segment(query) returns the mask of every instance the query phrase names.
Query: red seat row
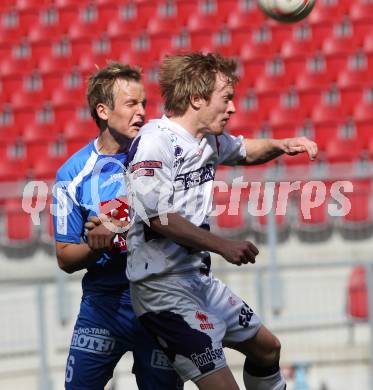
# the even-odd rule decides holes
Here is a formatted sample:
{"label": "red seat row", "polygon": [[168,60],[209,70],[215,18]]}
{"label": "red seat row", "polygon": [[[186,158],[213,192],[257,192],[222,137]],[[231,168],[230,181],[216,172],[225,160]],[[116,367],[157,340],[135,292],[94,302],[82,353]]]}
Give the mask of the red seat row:
{"label": "red seat row", "polygon": [[[326,240],[335,230],[346,239],[357,239],[370,237],[373,233],[373,221],[371,207],[372,184],[370,180],[352,181],[353,191],[348,193],[349,189],[338,186],[338,190],[345,190],[344,195],[348,201],[342,205],[343,217],[339,209],[339,216],[332,216],[335,212],[332,188],[337,183],[324,183],[323,191],[312,185],[305,183],[288,199],[278,197],[278,185],[275,189],[275,202],[269,206],[279,211],[275,218],[280,241],[287,239],[292,231],[300,240],[309,241],[315,241]],[[4,202],[2,208],[1,223],[5,232],[0,243],[0,248],[8,251],[10,255],[18,256],[26,246],[30,250],[33,244],[47,244],[52,245],[52,220],[49,208],[50,201],[42,197],[37,200],[45,206],[40,215],[41,226],[37,220],[33,220],[28,210],[32,200],[26,198],[23,205],[21,199],[9,199]],[[215,197],[215,207],[221,207],[215,209],[217,215],[213,220],[213,228],[223,233],[246,234],[254,234],[258,240],[265,240],[268,218],[262,196],[256,198],[252,196],[248,190],[243,192],[243,196],[234,196],[231,188],[227,193],[217,193]],[[288,207],[280,208],[285,199]],[[313,192],[308,195],[307,191]],[[320,199],[316,198],[317,193]]]}
{"label": "red seat row", "polygon": [[[372,193],[372,180],[355,180],[348,184],[336,182],[324,183],[320,182],[302,183],[289,196],[280,196],[282,184],[275,186],[273,192],[266,188],[267,194],[274,195],[270,204],[266,206],[263,199],[264,189],[264,183],[261,184],[259,196],[255,195],[258,187],[253,185],[245,190],[240,190],[242,195],[236,194],[237,190],[229,188],[228,192],[215,193],[215,209],[214,228],[224,233],[238,235],[243,233],[247,234],[252,233],[260,240],[266,240],[268,218],[268,214],[271,209],[275,212],[275,220],[280,240],[287,239],[291,230],[295,232],[302,241],[318,241],[328,239],[335,229],[346,239],[359,239],[373,236]],[[344,197],[344,202],[337,204],[336,200],[341,192]]]}

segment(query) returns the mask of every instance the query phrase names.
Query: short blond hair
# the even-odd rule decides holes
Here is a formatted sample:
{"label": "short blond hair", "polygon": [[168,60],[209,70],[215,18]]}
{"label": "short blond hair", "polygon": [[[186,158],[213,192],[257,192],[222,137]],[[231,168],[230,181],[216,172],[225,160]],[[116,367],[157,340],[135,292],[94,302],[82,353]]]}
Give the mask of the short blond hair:
{"label": "short blond hair", "polygon": [[227,79],[228,83],[236,84],[238,80],[236,73],[237,65],[233,59],[224,57],[217,53],[212,53],[204,54],[197,52],[188,53],[166,56],[160,67],[159,76],[159,81],[161,93],[164,100],[164,104],[166,112],[179,116],[185,113],[190,103],[191,96],[198,96],[209,102],[215,86],[217,73],[223,74]]}
{"label": "short blond hair", "polygon": [[103,126],[101,118],[98,116],[96,108],[98,104],[102,103],[107,105],[112,111],[114,108],[114,86],[117,80],[123,79],[129,81],[141,82],[141,70],[140,68],[117,62],[109,61],[107,66],[101,69],[99,69],[88,78],[87,99],[91,115],[100,129],[103,130]]}

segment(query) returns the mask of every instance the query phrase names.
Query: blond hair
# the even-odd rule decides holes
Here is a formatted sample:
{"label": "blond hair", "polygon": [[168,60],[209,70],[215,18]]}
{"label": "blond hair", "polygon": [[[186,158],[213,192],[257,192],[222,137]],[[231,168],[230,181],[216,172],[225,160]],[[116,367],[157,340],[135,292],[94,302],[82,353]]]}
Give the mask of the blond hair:
{"label": "blond hair", "polygon": [[102,103],[108,106],[112,111],[114,108],[114,86],[117,80],[123,79],[129,81],[141,82],[141,69],[139,68],[117,62],[109,61],[107,66],[101,69],[99,69],[88,78],[87,99],[91,115],[100,129],[103,130],[103,126],[101,118],[97,114],[96,108],[98,104]]}
{"label": "blond hair", "polygon": [[224,57],[219,54],[215,53],[204,54],[196,52],[194,53],[189,53],[166,56],[160,67],[159,76],[159,81],[161,92],[164,102],[166,112],[179,116],[185,113],[190,103],[191,96],[198,96],[209,101],[214,90],[217,74],[221,73],[227,78],[227,82],[234,85],[238,80],[236,73],[237,66],[236,62],[232,59]]}

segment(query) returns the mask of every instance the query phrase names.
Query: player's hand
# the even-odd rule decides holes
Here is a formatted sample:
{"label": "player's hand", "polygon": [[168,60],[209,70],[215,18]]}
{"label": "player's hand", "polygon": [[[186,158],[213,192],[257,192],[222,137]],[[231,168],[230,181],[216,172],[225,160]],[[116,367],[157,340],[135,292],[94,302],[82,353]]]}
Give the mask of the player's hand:
{"label": "player's hand", "polygon": [[[89,231],[103,223],[104,218],[106,220],[108,220],[108,218],[107,219],[103,213],[100,217],[96,216],[94,216],[90,217],[86,223],[84,225],[86,231]],[[111,212],[111,216],[115,218],[118,214],[118,210],[114,210]],[[113,219],[109,219],[112,223],[113,221]]]}
{"label": "player's hand", "polygon": [[318,148],[317,144],[313,141],[305,137],[298,137],[285,139],[284,138],[282,147],[284,152],[289,155],[292,156],[302,153],[307,152],[309,156],[310,160],[314,160],[316,157],[318,152]]}
{"label": "player's hand", "polygon": [[222,247],[219,253],[229,262],[239,266],[243,264],[251,263],[255,263],[255,259],[259,252],[255,245],[249,241],[231,240],[224,240],[222,243]]}
{"label": "player's hand", "polygon": [[123,225],[120,220],[114,217],[118,214],[112,213],[113,217],[110,218],[103,214],[97,217],[91,217],[85,225],[86,229],[87,243],[90,248],[95,251],[100,250],[104,250],[111,249],[113,245],[113,241],[115,237],[120,231],[122,229]]}

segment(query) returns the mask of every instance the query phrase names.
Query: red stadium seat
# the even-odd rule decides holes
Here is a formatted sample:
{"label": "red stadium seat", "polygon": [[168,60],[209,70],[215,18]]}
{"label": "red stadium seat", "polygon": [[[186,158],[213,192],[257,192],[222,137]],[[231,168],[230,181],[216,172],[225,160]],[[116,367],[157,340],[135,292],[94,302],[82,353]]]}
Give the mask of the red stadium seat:
{"label": "red stadium seat", "polygon": [[47,74],[42,76],[42,84],[45,91],[48,96],[51,96],[53,91],[57,88],[61,88],[61,74]]}
{"label": "red stadium seat", "polygon": [[360,158],[363,150],[361,142],[357,137],[352,139],[348,138],[344,139],[338,138],[336,139],[330,139],[326,146],[326,158],[329,163],[339,163],[354,162]]}
{"label": "red stadium seat", "polygon": [[340,95],[341,103],[346,106],[349,107],[355,107],[356,103],[361,101],[362,99],[363,94],[363,90],[359,88],[340,88]]}
{"label": "red stadium seat", "polygon": [[23,10],[36,10],[41,6],[43,6],[48,5],[49,1],[50,0],[16,0],[15,3],[16,9],[20,11]]}
{"label": "red stadium seat", "polygon": [[[348,64],[348,57],[344,55],[331,55],[329,56],[322,56],[325,60],[326,66],[326,70],[334,81],[336,81],[339,73],[342,69],[346,68]],[[351,54],[354,55],[355,53]]]}
{"label": "red stadium seat", "polygon": [[64,56],[56,56],[50,55],[40,58],[38,65],[38,69],[42,75],[60,75],[66,72],[69,72],[72,68],[74,64],[75,66],[74,57],[73,59],[69,53],[68,55]]}
{"label": "red stadium seat", "polygon": [[[32,56],[36,59],[36,64],[38,65],[40,61],[40,59],[46,57],[53,56],[57,55],[54,52],[54,46],[62,40],[54,38],[48,38],[48,37],[44,40],[35,40],[37,41],[31,43],[32,52]],[[71,53],[69,49],[69,54]]]}
{"label": "red stadium seat", "polygon": [[97,65],[100,69],[101,68],[107,65],[109,60],[113,58],[107,53],[99,54],[89,53],[85,53],[80,56],[79,61],[79,70],[83,73],[88,73],[95,72],[97,69]]}
{"label": "red stadium seat", "polygon": [[31,43],[48,43],[61,37],[61,35],[66,34],[67,30],[63,28],[60,24],[49,24],[35,23],[30,29],[28,34],[28,38]]}
{"label": "red stadium seat", "polygon": [[86,102],[85,90],[84,86],[79,86],[81,87],[68,89],[62,87],[56,90],[52,94],[51,101],[54,107],[65,107],[74,106],[72,107],[85,106]]}
{"label": "red stadium seat", "polygon": [[[236,5],[236,0],[200,0],[198,3],[199,6],[196,11],[196,14],[200,15],[207,20],[210,24],[215,18],[215,24],[219,24],[226,23],[230,12]],[[188,21],[188,28],[194,28],[190,24],[190,18]]]}
{"label": "red stadium seat", "polygon": [[353,36],[338,36],[326,37],[322,45],[322,51],[326,56],[335,55],[350,55],[356,53],[357,49],[361,47],[362,42],[361,44],[356,37],[352,35]]}
{"label": "red stadium seat", "polygon": [[293,80],[293,76],[286,73],[282,73],[280,74],[271,75],[267,74],[262,74],[257,77],[255,84],[255,89],[256,93],[260,94],[271,93],[275,94],[279,93],[286,92],[291,84],[292,78]]}
{"label": "red stadium seat", "polygon": [[11,76],[22,77],[31,73],[36,67],[36,60],[32,57],[27,57],[15,58],[10,57],[6,58],[0,58],[0,73],[2,77]]}
{"label": "red stadium seat", "polygon": [[2,105],[6,102],[10,102],[10,96],[15,92],[13,91],[23,90],[24,80],[18,76],[8,76],[6,77],[2,77],[0,87],[1,85],[0,92],[1,92],[0,97],[0,104]]}
{"label": "red stadium seat", "polygon": [[312,111],[316,105],[318,105],[322,97],[322,96],[319,90],[310,90],[308,89],[302,90],[298,88],[297,90],[299,98],[299,104],[304,107],[304,109],[308,112],[312,112]]}
{"label": "red stadium seat", "polygon": [[[265,189],[269,183],[261,183],[259,196],[257,205],[255,204],[256,198],[254,194],[256,190],[252,184],[249,190],[250,192],[249,205],[254,211],[251,220],[252,220],[251,229],[257,243],[267,243],[268,214],[263,215],[267,210],[265,206],[264,199],[265,190],[269,195],[270,193],[269,189]],[[277,234],[277,238],[278,242],[284,242],[290,237],[290,225],[288,217],[279,211],[286,205],[282,202],[286,202],[289,200],[279,198],[279,188],[276,184],[274,191],[274,195],[270,205],[271,209],[275,214],[275,219]],[[259,216],[255,216],[255,214],[259,214]]]}
{"label": "red stadium seat", "polygon": [[15,150],[16,144],[20,141],[20,137],[21,129],[11,123],[7,126],[0,126],[0,154],[2,158],[9,159],[20,157],[16,155]]}
{"label": "red stadium seat", "polygon": [[153,18],[157,13],[157,6],[156,2],[150,1],[144,1],[140,2],[127,2],[119,6],[119,12],[118,17],[110,22],[107,27],[107,33],[109,37],[113,37],[128,36],[128,32],[139,32],[146,29],[149,20]]}
{"label": "red stadium seat", "polygon": [[11,182],[22,181],[26,179],[28,175],[28,170],[24,160],[15,160],[3,158],[0,161],[0,182]]}
{"label": "red stadium seat", "polygon": [[345,69],[340,72],[338,76],[337,83],[339,88],[363,88],[368,85],[373,85],[373,78],[371,70],[367,69],[361,69],[351,70]]}
{"label": "red stadium seat", "polygon": [[[307,18],[305,22],[303,22],[305,27],[310,30],[309,31],[309,36],[307,33],[306,36],[310,38],[308,39],[313,39],[312,40],[316,46],[315,50],[320,51],[325,38],[333,35],[333,24],[329,23],[313,24],[309,24],[309,19]],[[299,35],[302,36],[302,34]]]}
{"label": "red stadium seat", "polygon": [[329,89],[334,81],[330,74],[326,71],[316,72],[311,72],[306,70],[297,75],[296,79],[295,84],[298,90],[303,91],[320,91]]}
{"label": "red stadium seat", "polygon": [[310,185],[313,183],[302,183],[300,191],[296,197],[296,201],[298,210],[298,221],[295,227],[296,236],[302,241],[307,242],[315,242],[326,241],[331,237],[333,230],[331,220],[328,213],[329,193],[330,183],[324,183],[316,182],[315,185]]}
{"label": "red stadium seat", "polygon": [[307,19],[312,24],[331,24],[336,22],[341,21],[344,16],[348,15],[348,7],[346,3],[337,1],[329,2],[323,2],[319,1]]}
{"label": "red stadium seat", "polygon": [[118,2],[112,1],[110,2],[112,3],[106,2],[108,3],[96,1],[95,4],[97,15],[97,19],[102,25],[107,27],[112,21],[117,19],[118,18],[120,14],[120,10]]}
{"label": "red stadium seat", "polygon": [[315,125],[323,125],[339,123],[344,122],[352,113],[352,108],[342,106],[341,104],[327,104],[322,102],[314,108],[311,116],[312,120]]}
{"label": "red stadium seat", "polygon": [[5,234],[1,240],[2,249],[8,257],[15,258],[13,257],[23,258],[28,257],[34,253],[36,249],[37,230],[32,221],[31,215],[22,209],[22,199],[10,199],[6,201],[4,209],[4,226]]}
{"label": "red stadium seat", "polygon": [[220,25],[215,18],[215,15],[207,15],[199,13],[194,14],[190,15],[187,24],[187,30],[191,33],[202,33],[204,32],[211,33],[216,31],[220,29]]}
{"label": "red stadium seat", "polygon": [[181,29],[186,28],[187,22],[190,15],[198,14],[198,1],[193,2],[186,0],[180,0],[175,2],[162,1],[158,2],[157,13],[157,18],[150,18],[149,22],[147,26],[147,31],[150,35],[177,34]]}
{"label": "red stadium seat", "polygon": [[214,229],[225,236],[235,237],[242,235],[247,229],[247,198],[242,190],[239,194],[239,192],[231,187],[227,192],[223,192],[215,191],[214,200],[214,210],[218,215],[213,219],[214,225]]}
{"label": "red stadium seat", "polygon": [[372,54],[373,52],[373,36],[372,34],[368,34],[364,36],[363,45],[363,49],[364,53],[368,54]]}
{"label": "red stadium seat", "polygon": [[237,135],[242,134],[246,134],[261,127],[264,123],[267,118],[264,113],[257,109],[251,110],[241,110],[237,111],[234,115],[232,115],[227,125],[229,130],[231,134]]}
{"label": "red stadium seat", "polygon": [[34,166],[37,161],[41,158],[50,157],[55,154],[54,149],[53,149],[59,139],[59,134],[60,130],[58,124],[52,123],[54,124],[34,124],[30,125],[24,130],[23,139],[26,149],[26,156],[29,166]]}
{"label": "red stadium seat", "polygon": [[147,32],[148,32],[150,36],[164,35],[168,35],[169,36],[173,34],[177,34],[183,27],[183,26],[178,24],[176,17],[175,20],[174,20],[170,18],[155,18],[150,20],[148,25],[147,28]]}
{"label": "red stadium seat", "polygon": [[0,44],[1,46],[6,45],[15,45],[19,44],[23,40],[27,38],[27,33],[24,29],[19,26],[15,26],[10,28],[5,28],[0,25]]}
{"label": "red stadium seat", "polygon": [[366,21],[370,23],[371,23],[373,16],[373,6],[372,2],[366,1],[357,1],[351,3],[350,12],[350,17],[355,21],[361,21],[359,22]]}
{"label": "red stadium seat", "polygon": [[91,118],[89,121],[84,121],[79,122],[75,121],[71,121],[67,123],[63,130],[63,134],[65,142],[67,147],[67,151],[68,155],[71,155],[83,147],[89,142],[98,136],[98,129]]}
{"label": "red stadium seat", "polygon": [[341,219],[339,229],[340,233],[344,239],[353,240],[365,239],[371,237],[373,233],[373,227],[371,205],[372,184],[370,179],[365,180],[353,180],[353,192],[344,194],[345,198],[346,196],[350,203],[345,205],[346,209],[345,210],[346,215]]}
{"label": "red stadium seat", "polygon": [[297,135],[296,126],[290,125],[283,126],[285,127],[279,126],[276,127],[272,126],[271,129],[271,133],[273,138],[279,139],[296,137]]}
{"label": "red stadium seat", "polygon": [[213,50],[214,42],[214,36],[213,32],[209,31],[195,31],[189,33],[189,41],[187,46],[182,48],[183,50],[187,50],[203,52],[203,53],[212,52]]}
{"label": "red stadium seat", "polygon": [[66,157],[50,157],[44,156],[38,159],[33,165],[32,172],[32,176],[34,180],[39,180],[54,181],[57,171],[62,165],[66,161]]}
{"label": "red stadium seat", "polygon": [[[151,37],[150,38],[150,43],[153,54],[151,55],[151,59],[156,61],[157,63],[163,58],[165,54],[169,54],[171,50],[172,40],[172,36],[164,35],[156,35]],[[143,69],[147,66],[142,66]]]}
{"label": "red stadium seat", "polygon": [[339,126],[343,123],[342,119],[341,121],[334,123],[330,123],[314,124],[314,138],[313,136],[314,141],[318,144],[319,151],[325,151],[326,146],[331,139],[335,139],[338,138],[339,134]]}
{"label": "red stadium seat", "polygon": [[230,13],[227,21],[227,25],[231,31],[244,30],[249,31],[262,25],[266,18],[263,12],[257,8],[256,5],[251,8],[246,10],[239,9],[235,9]]}
{"label": "red stadium seat", "polygon": [[264,26],[270,30],[273,43],[280,49],[283,43],[283,42],[292,39],[293,35],[292,25],[281,23],[279,23],[274,20],[270,20],[268,24]]}
{"label": "red stadium seat", "polygon": [[357,101],[355,106],[354,109],[353,117],[356,122],[369,124],[373,123],[373,102],[365,101]]}
{"label": "red stadium seat", "polygon": [[86,1],[79,1],[79,3],[76,2],[76,0],[55,0],[54,2],[55,6],[59,9],[68,9],[66,8],[75,9],[73,8],[77,9],[79,5],[85,4],[88,2]]}
{"label": "red stadium seat", "polygon": [[269,118],[269,122],[272,127],[289,127],[302,126],[304,121],[309,113],[305,111],[304,107],[300,106],[300,105],[292,107],[285,107],[281,105],[273,108],[270,113]]}
{"label": "red stadium seat", "polygon": [[241,48],[239,57],[241,61],[264,61],[269,60],[275,57],[278,53],[278,46],[271,41],[267,41],[259,42],[251,40],[243,44]]}
{"label": "red stadium seat", "polygon": [[369,320],[368,297],[368,292],[366,276],[366,268],[361,266],[355,266],[351,271],[348,281],[347,308],[346,306],[347,315],[351,318],[359,320]]}
{"label": "red stadium seat", "polygon": [[103,33],[106,31],[106,26],[101,20],[97,20],[93,22],[87,23],[76,21],[70,25],[70,27],[68,31],[68,35],[71,40],[90,40],[98,38]]}
{"label": "red stadium seat", "polygon": [[370,124],[364,126],[358,127],[359,135],[360,136],[362,140],[366,141],[368,157],[370,161],[373,161],[373,140],[371,132],[371,123],[368,123]]}
{"label": "red stadium seat", "polygon": [[294,39],[286,40],[282,42],[281,50],[281,54],[283,58],[306,58],[310,56],[310,54],[315,53],[318,48],[317,42],[310,37],[310,39],[298,40]]}
{"label": "red stadium seat", "polygon": [[38,109],[47,101],[49,97],[46,91],[42,89],[38,90],[32,91],[27,91],[23,90],[17,91],[11,95],[10,100],[12,104],[13,109],[30,109],[34,110]]}
{"label": "red stadium seat", "polygon": [[[309,166],[311,162],[307,153],[301,153],[295,156],[285,155],[281,158],[281,162],[282,160],[286,166],[298,166],[296,165],[303,166]],[[276,137],[277,139],[277,136],[275,132]],[[282,138],[284,137],[279,137]]]}

